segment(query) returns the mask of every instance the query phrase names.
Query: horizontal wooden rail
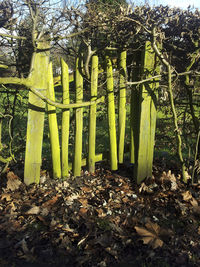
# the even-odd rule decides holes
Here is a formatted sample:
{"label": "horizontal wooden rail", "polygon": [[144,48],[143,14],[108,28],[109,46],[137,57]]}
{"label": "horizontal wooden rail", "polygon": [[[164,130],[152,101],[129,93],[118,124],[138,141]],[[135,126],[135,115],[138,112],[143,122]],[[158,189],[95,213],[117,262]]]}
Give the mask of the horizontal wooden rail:
{"label": "horizontal wooden rail", "polygon": [[[95,155],[95,162],[98,162],[103,160],[104,154],[100,153],[102,154],[99,154]],[[87,159],[85,158],[83,159],[82,160],[81,165],[82,167],[87,165]],[[69,163],[69,170],[72,170],[72,163]]]}

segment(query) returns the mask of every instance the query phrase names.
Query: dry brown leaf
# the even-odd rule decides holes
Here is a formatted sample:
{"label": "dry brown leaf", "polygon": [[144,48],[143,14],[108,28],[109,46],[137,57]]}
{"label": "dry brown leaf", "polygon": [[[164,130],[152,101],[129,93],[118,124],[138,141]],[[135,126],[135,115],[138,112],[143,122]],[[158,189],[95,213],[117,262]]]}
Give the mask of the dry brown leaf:
{"label": "dry brown leaf", "polygon": [[106,215],[103,210],[103,209],[100,208],[95,210],[98,212],[98,217],[105,217]]}
{"label": "dry brown leaf", "polygon": [[143,182],[140,187],[139,190],[140,193],[144,192],[142,193],[147,193],[152,194],[153,192],[154,191]]}
{"label": "dry brown leaf", "polygon": [[192,200],[191,198],[190,202],[193,207],[198,206],[198,203],[196,199],[192,197]]}
{"label": "dry brown leaf", "polygon": [[193,213],[196,215],[200,215],[200,206],[199,206],[197,201],[193,196],[190,200],[190,202],[193,208]]}
{"label": "dry brown leaf", "polygon": [[129,202],[129,199],[126,197],[125,196],[122,200],[124,204],[125,203]]}
{"label": "dry brown leaf", "polygon": [[74,233],[74,229],[70,228],[68,224],[66,224],[63,226],[62,224],[61,228],[62,226],[62,230],[65,230],[63,231]]}
{"label": "dry brown leaf", "polygon": [[51,208],[51,206],[53,206],[57,201],[60,196],[61,195],[57,195],[55,196],[51,199],[47,201],[42,204],[43,207],[47,207]]}
{"label": "dry brown leaf", "polygon": [[87,186],[81,188],[82,190],[83,191],[87,193],[92,192],[92,189],[89,187],[85,187]]}
{"label": "dry brown leaf", "polygon": [[198,228],[198,233],[200,236],[200,225]]}
{"label": "dry brown leaf", "polygon": [[78,201],[81,203],[83,207],[87,207],[88,205],[88,200],[85,198],[80,198]]}
{"label": "dry brown leaf", "polygon": [[1,200],[5,200],[4,199],[7,201],[11,201],[11,195],[8,193],[3,193],[1,196]]}
{"label": "dry brown leaf", "polygon": [[191,192],[189,191],[185,191],[187,192],[182,193],[183,199],[184,201],[188,201],[192,199],[193,198]]}
{"label": "dry brown leaf", "polygon": [[71,206],[73,204],[74,200],[78,199],[79,198],[79,194],[75,193],[76,194],[73,194],[69,196],[68,195],[65,199],[65,204],[69,206]]}
{"label": "dry brown leaf", "polygon": [[139,227],[135,226],[135,230],[137,231],[138,235],[142,236],[141,237],[141,240],[145,243],[143,244],[148,244],[154,248],[162,247],[163,245],[163,241],[161,240],[159,236],[160,230],[160,226],[158,224],[149,222],[144,226],[147,228],[141,227]]}
{"label": "dry brown leaf", "polygon": [[44,223],[44,225],[46,225],[47,227],[48,223],[43,216],[40,215],[36,217],[40,220],[40,221]]}
{"label": "dry brown leaf", "polygon": [[31,208],[25,213],[29,215],[29,214],[32,215],[38,215],[40,212],[40,207],[36,206],[35,206]]}
{"label": "dry brown leaf", "polygon": [[193,206],[193,210],[194,214],[199,216],[200,214],[200,206]]}
{"label": "dry brown leaf", "polygon": [[87,209],[82,207],[81,209],[80,207],[79,213],[82,217],[83,216],[87,215]]}
{"label": "dry brown leaf", "polygon": [[12,172],[11,171],[7,173],[7,189],[11,190],[12,191],[17,190],[20,186],[22,182],[18,179],[20,178]]}
{"label": "dry brown leaf", "polygon": [[173,191],[175,191],[179,188],[178,187],[177,181],[175,175],[171,173],[171,170],[169,170],[166,174],[165,170],[162,174],[161,180],[164,185],[164,187],[166,183],[170,183],[170,187],[172,188],[169,188]]}

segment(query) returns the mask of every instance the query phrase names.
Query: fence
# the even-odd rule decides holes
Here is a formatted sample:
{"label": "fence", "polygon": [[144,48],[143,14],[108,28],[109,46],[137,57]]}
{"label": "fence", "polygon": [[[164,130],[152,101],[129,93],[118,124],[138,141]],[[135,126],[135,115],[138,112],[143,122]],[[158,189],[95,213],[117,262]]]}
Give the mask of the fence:
{"label": "fence", "polygon": [[[23,84],[30,88],[29,97],[26,148],[25,157],[24,180],[26,184],[34,183],[39,183],[40,177],[40,170],[42,162],[42,149],[44,126],[45,107],[47,102],[52,160],[53,174],[54,178],[68,178],[71,167],[74,176],[81,176],[81,167],[87,163],[88,169],[91,173],[95,171],[95,162],[102,160],[102,154],[96,154],[95,143],[96,145],[96,127],[97,105],[105,101],[105,97],[98,97],[98,78],[99,70],[98,55],[92,56],[90,80],[90,101],[83,103],[84,83],[83,75],[84,70],[81,59],[77,57],[75,72],[75,103],[70,103],[70,94],[69,85],[70,81],[68,67],[65,61],[61,59],[61,81],[63,93],[63,103],[57,103],[55,99],[52,63],[49,63],[49,44],[45,42],[39,42],[38,52],[33,54],[31,68],[29,76],[25,79],[19,78],[0,78],[0,83],[6,83]],[[145,177],[151,176],[152,168],[156,119],[156,89],[158,85],[158,81],[153,81],[132,86],[130,106],[131,104],[131,111],[130,122],[131,128],[130,162],[134,164],[134,177],[139,184]],[[126,63],[126,51],[119,51],[119,79],[118,102],[118,132],[116,125],[114,82],[112,61],[110,56],[106,56],[105,61],[106,80],[108,129],[110,146],[109,148],[110,154],[109,158],[111,170],[118,170],[118,163],[123,163],[124,159],[124,155],[126,120],[126,94],[127,90],[126,81],[127,72]],[[152,50],[150,43],[147,42],[142,52],[135,53],[134,60],[135,64],[131,70],[132,80],[137,81],[149,77],[159,70],[157,66],[156,57]],[[83,130],[83,107],[89,107],[88,154],[86,159],[82,158],[83,131]],[[73,163],[69,163],[69,146],[70,112],[72,109],[75,114],[75,130]],[[57,107],[62,109],[61,146],[59,139],[59,129],[57,121],[56,112]]]}

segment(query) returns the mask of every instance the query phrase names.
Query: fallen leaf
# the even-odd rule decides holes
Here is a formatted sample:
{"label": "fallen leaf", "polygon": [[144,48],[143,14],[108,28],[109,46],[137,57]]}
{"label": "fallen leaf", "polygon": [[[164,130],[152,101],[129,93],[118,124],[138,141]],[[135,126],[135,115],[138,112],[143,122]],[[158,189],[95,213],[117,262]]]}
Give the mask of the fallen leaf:
{"label": "fallen leaf", "polygon": [[80,198],[78,201],[81,203],[84,208],[88,206],[88,202],[87,198]]}
{"label": "fallen leaf", "polygon": [[147,193],[152,194],[153,192],[154,191],[143,182],[140,187],[139,190],[140,193],[144,192],[142,193]]}
{"label": "fallen leaf", "polygon": [[36,206],[35,206],[31,208],[26,212],[26,214],[31,215],[38,215],[40,212],[40,207]]}
{"label": "fallen leaf", "polygon": [[71,228],[70,228],[68,224],[64,224],[66,225],[62,226],[62,230],[68,232],[74,233],[75,230]]}
{"label": "fallen leaf", "polygon": [[81,209],[80,207],[79,213],[81,216],[85,216],[87,213],[87,209],[83,207]]}
{"label": "fallen leaf", "polygon": [[83,191],[87,193],[92,192],[92,189],[89,187],[83,187],[81,188],[82,190]]}
{"label": "fallen leaf", "polygon": [[98,217],[105,217],[106,215],[103,210],[103,209],[100,208],[95,210],[98,212]]}
{"label": "fallen leaf", "polygon": [[200,225],[198,228],[198,233],[200,236]]}
{"label": "fallen leaf", "polygon": [[187,192],[182,193],[183,199],[184,201],[188,201],[192,199],[193,198],[191,192],[189,191],[185,191]]}
{"label": "fallen leaf", "polygon": [[46,206],[45,208],[42,208],[40,212],[42,216],[46,216],[45,217],[49,214],[49,210]]}
{"label": "fallen leaf", "polygon": [[12,172],[11,171],[7,173],[7,189],[12,191],[17,190],[20,186],[22,182],[18,179],[20,178]]}
{"label": "fallen leaf", "polygon": [[190,203],[191,203],[193,207],[198,206],[198,203],[196,199],[192,197],[191,201],[190,199]]}
{"label": "fallen leaf", "polygon": [[145,227],[147,228],[139,227],[135,226],[135,230],[137,231],[138,235],[142,236],[141,237],[141,240],[145,243],[143,244],[148,244],[154,248],[162,247],[163,246],[163,242],[160,238],[159,236],[160,230],[160,226],[158,224],[149,222],[150,223],[145,224]]}
{"label": "fallen leaf", "polygon": [[200,206],[193,206],[193,210],[194,214],[199,216],[200,214]]}
{"label": "fallen leaf", "polygon": [[74,200],[78,199],[79,198],[79,194],[75,194],[77,193],[73,194],[69,196],[68,195],[65,199],[65,203],[67,206],[71,206],[73,204]]}
{"label": "fallen leaf", "polygon": [[44,225],[48,226],[48,222],[46,221],[44,217],[39,215],[37,218],[42,222],[44,223]]}
{"label": "fallen leaf", "polygon": [[2,200],[6,199],[4,200],[9,201],[11,200],[11,195],[8,193],[3,193],[1,196],[1,200]]}
{"label": "fallen leaf", "polygon": [[166,174],[165,170],[162,174],[161,180],[165,189],[165,186],[167,190],[168,184],[170,185],[170,189],[173,191],[176,191],[178,188],[177,180],[174,174],[171,173],[171,170],[169,170]]}
{"label": "fallen leaf", "polygon": [[57,201],[60,196],[61,195],[57,195],[55,196],[51,199],[47,201],[42,204],[43,207],[47,207],[51,208],[51,206],[53,206]]}

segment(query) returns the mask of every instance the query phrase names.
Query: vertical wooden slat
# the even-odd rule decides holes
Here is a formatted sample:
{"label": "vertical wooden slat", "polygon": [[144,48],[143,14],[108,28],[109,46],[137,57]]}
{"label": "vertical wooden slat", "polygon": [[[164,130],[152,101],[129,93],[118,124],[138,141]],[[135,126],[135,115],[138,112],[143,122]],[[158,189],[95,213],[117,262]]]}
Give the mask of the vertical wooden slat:
{"label": "vertical wooden slat", "polygon": [[[140,122],[138,132],[138,147],[137,156],[134,169],[134,175],[138,183],[147,177],[151,177],[152,173],[153,154],[154,148],[155,131],[156,123],[156,103],[157,99],[156,94],[156,90],[157,82],[153,83],[147,83],[140,86],[140,99],[139,103],[140,107]],[[149,74],[143,78],[148,77],[152,74],[155,69],[155,53],[154,53],[150,42],[146,42],[144,52],[142,58],[142,68],[141,72],[144,73],[148,72]]]}
{"label": "vertical wooden slat", "polygon": [[[29,92],[29,99],[28,120],[27,125],[26,148],[25,157],[24,178],[24,182],[28,185],[32,183],[39,183],[40,179],[40,171],[42,160],[42,148],[44,125],[44,121],[45,105],[44,101],[31,92]],[[38,48],[41,51],[38,51],[33,54],[30,73],[29,78],[31,85],[30,87],[35,88],[45,95],[47,90],[48,73],[49,55],[49,43],[44,41],[38,42]]]}
{"label": "vertical wooden slat", "polygon": [[118,159],[119,163],[123,163],[124,157],[124,147],[125,137],[126,117],[126,51],[122,51],[120,54],[119,69],[120,67],[119,88],[119,116],[118,121],[119,119],[118,126]]}
{"label": "vertical wooden slat", "polygon": [[[51,147],[51,151],[53,170],[53,177],[54,179],[61,178],[61,166],[60,149],[59,136],[58,125],[57,120],[56,109],[54,106],[47,104],[48,113],[49,127],[50,141]],[[48,86],[47,95],[50,100],[55,101],[55,95],[53,77],[52,62],[49,63],[48,74]]]}
{"label": "vertical wooden slat", "polygon": [[[64,179],[68,177],[69,175],[69,157],[68,159],[69,153],[69,137],[70,117],[70,110],[64,110],[63,108],[62,113],[62,178]],[[61,60],[62,78],[63,98],[63,104],[68,104],[70,103],[69,88],[69,71],[68,66],[62,58]]]}
{"label": "vertical wooden slat", "polygon": [[[82,155],[82,141],[83,121],[83,108],[77,108],[75,111],[76,120],[75,139],[75,151],[73,168],[73,172],[74,176],[79,176],[81,175]],[[76,63],[75,83],[76,91],[76,103],[81,103],[83,99],[83,78],[80,72],[80,69],[78,68],[82,67],[82,63],[81,63],[79,58],[77,58]]]}
{"label": "vertical wooden slat", "polygon": [[[94,104],[90,106],[90,112],[89,131],[89,149],[88,164],[89,172],[93,173],[95,170],[95,157],[96,137],[96,104]],[[95,101],[97,98],[98,77],[98,55],[97,57],[96,55],[92,57],[92,61],[91,80],[91,101]]]}
{"label": "vertical wooden slat", "polygon": [[[140,90],[141,90],[139,86],[133,85],[135,86],[132,86],[131,94],[130,111],[130,138],[131,136],[130,145],[130,163],[134,164],[136,160],[138,151],[139,126],[140,124],[140,107],[141,97]],[[133,61],[132,63],[134,64],[132,70],[132,80],[134,81],[138,81],[140,69],[141,53],[142,52],[138,51],[133,55]]]}
{"label": "vertical wooden slat", "polygon": [[109,129],[110,149],[110,158],[111,170],[117,170],[118,166],[117,157],[117,146],[116,133],[115,114],[115,109],[114,94],[113,75],[112,64],[110,59],[107,55],[106,57],[106,65],[107,81],[107,85],[108,105],[108,125]]}

